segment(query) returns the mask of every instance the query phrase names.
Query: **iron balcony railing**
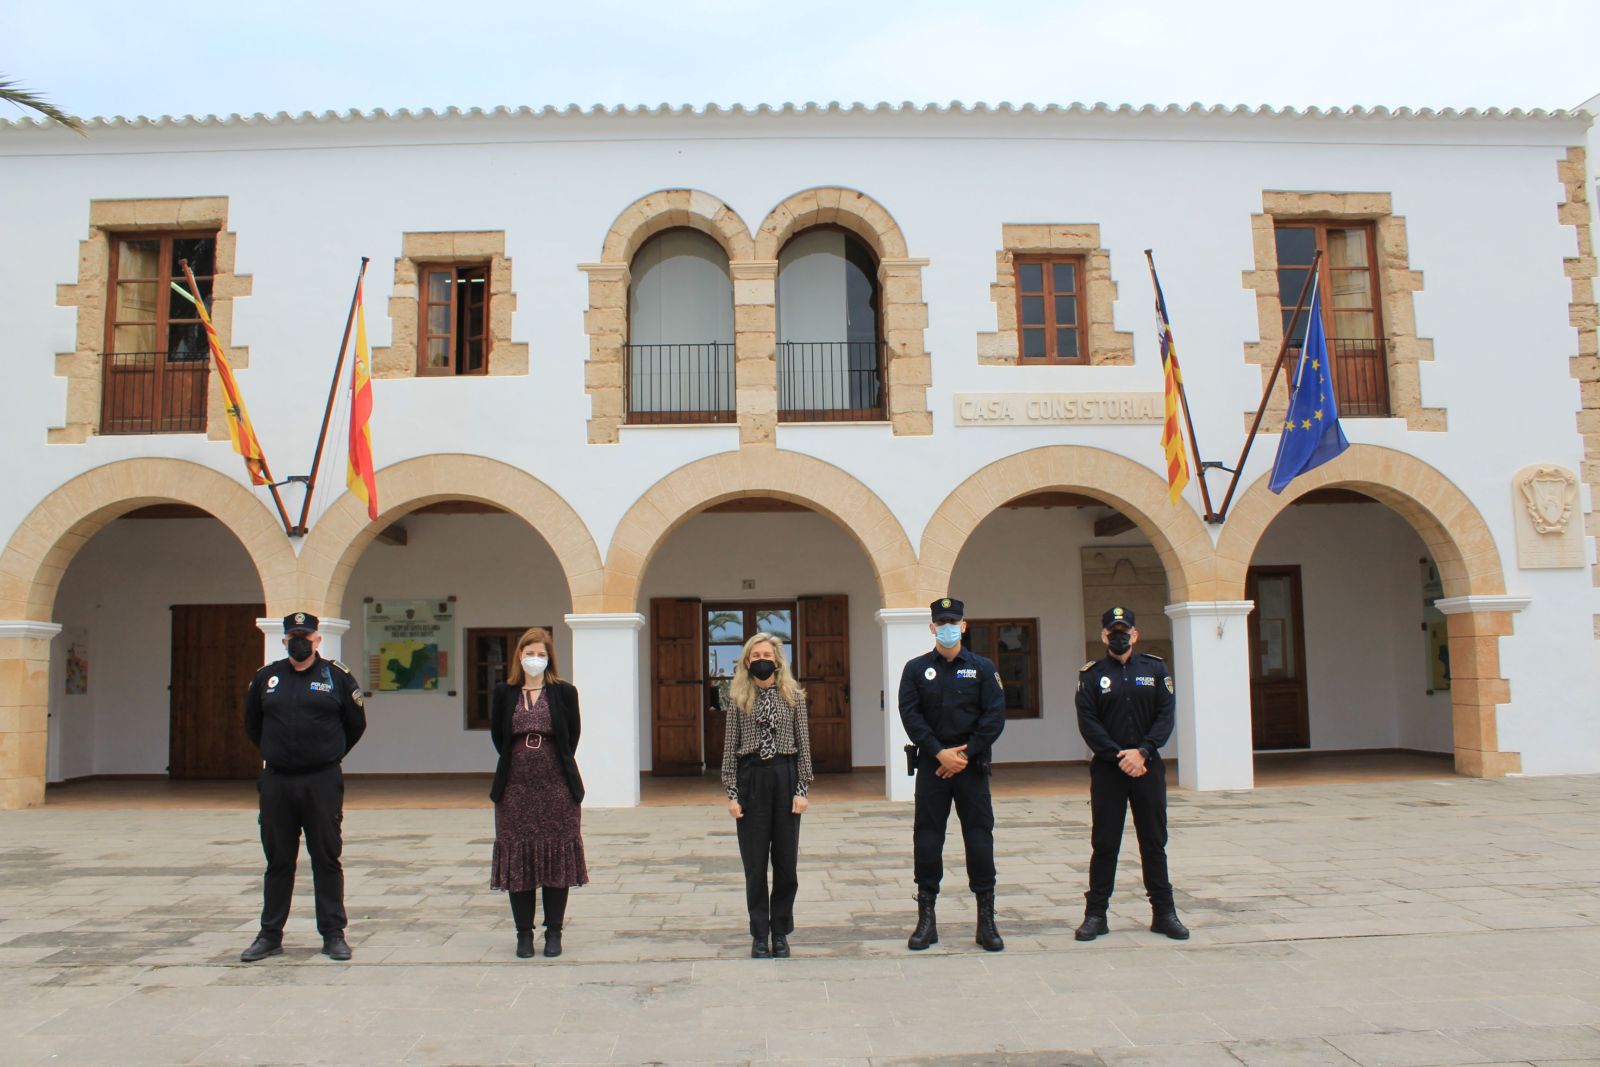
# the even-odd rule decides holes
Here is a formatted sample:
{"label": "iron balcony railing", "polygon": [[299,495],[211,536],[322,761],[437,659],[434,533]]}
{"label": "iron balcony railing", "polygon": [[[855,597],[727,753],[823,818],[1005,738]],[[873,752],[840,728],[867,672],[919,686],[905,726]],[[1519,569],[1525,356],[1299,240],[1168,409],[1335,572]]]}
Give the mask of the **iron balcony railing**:
{"label": "iron balcony railing", "polygon": [[[1388,367],[1386,341],[1382,339],[1329,338],[1327,342],[1340,417],[1387,417],[1391,415],[1388,387]],[[1295,364],[1291,363],[1286,368],[1291,374]]]}
{"label": "iron balcony railing", "polygon": [[840,342],[784,342],[777,345],[778,415],[780,421],[871,421],[885,418],[885,392],[883,383],[884,347],[882,341],[844,341]]}
{"label": "iron balcony railing", "polygon": [[104,434],[200,433],[206,430],[209,353],[202,351],[104,353],[102,360],[102,390],[100,432]]}
{"label": "iron balcony railing", "polygon": [[723,423],[735,421],[734,345],[726,343],[691,343],[629,345],[627,422],[638,424],[684,423]]}

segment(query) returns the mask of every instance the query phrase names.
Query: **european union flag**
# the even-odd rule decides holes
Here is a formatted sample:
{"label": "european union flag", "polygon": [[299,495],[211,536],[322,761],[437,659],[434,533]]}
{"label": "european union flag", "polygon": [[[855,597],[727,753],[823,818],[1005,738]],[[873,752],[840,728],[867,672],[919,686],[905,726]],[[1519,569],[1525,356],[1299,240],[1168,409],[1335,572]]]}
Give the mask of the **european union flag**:
{"label": "european union flag", "polygon": [[1307,325],[1293,382],[1287,414],[1269,484],[1271,491],[1278,494],[1297,476],[1335,458],[1350,446],[1341,428],[1321,312],[1319,287],[1314,282],[1312,299],[1307,314]]}

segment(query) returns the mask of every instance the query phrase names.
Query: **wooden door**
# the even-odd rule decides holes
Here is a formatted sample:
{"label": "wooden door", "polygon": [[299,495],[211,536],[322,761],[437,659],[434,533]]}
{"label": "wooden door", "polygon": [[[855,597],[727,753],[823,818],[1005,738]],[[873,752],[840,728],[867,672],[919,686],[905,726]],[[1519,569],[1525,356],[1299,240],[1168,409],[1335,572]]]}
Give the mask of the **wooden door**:
{"label": "wooden door", "polygon": [[848,598],[843,595],[801,597],[798,604],[798,627],[799,663],[795,665],[798,679],[807,691],[814,770],[818,772],[849,772],[852,768],[848,615]]}
{"label": "wooden door", "polygon": [[1264,566],[1248,568],[1246,595],[1255,605],[1249,617],[1249,649],[1251,669],[1251,701],[1253,744],[1256,750],[1309,748],[1309,732],[1300,571],[1299,566]]}
{"label": "wooden door", "polygon": [[261,756],[244,731],[244,700],[250,681],[263,664],[264,638],[255,621],[266,613],[263,604],[235,605],[172,605],[172,658],[170,685],[169,775],[174,778],[211,779],[253,778],[260,772]]}
{"label": "wooden door", "polygon": [[651,600],[652,775],[659,776],[699,775],[702,771],[701,728],[701,705],[704,695],[703,659],[701,653],[701,616],[699,599],[660,598]]}

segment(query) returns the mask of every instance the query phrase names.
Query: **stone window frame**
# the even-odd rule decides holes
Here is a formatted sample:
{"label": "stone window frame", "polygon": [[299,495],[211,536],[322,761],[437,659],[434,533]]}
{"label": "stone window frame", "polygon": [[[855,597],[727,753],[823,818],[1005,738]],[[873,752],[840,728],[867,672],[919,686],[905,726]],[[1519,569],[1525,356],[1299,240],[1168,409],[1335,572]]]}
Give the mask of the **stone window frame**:
{"label": "stone window frame", "polygon": [[[234,371],[249,367],[249,348],[232,346],[233,299],[251,295],[253,277],[236,273],[237,234],[227,229],[228,197],[178,197],[90,200],[88,237],[80,243],[77,281],[57,286],[56,306],[77,309],[74,351],[56,354],[55,375],[67,379],[67,402],[63,425],[47,428],[48,444],[80,444],[100,434],[103,356],[106,350],[111,256],[115,237],[150,232],[216,234],[215,265],[210,314],[219,339]],[[208,374],[206,438],[213,441],[229,439],[220,380],[216,374]]]}
{"label": "stone window frame", "polygon": [[[1595,280],[1598,272],[1587,183],[1587,154],[1584,146],[1569,146],[1563,159],[1557,160],[1557,174],[1565,194],[1557,209],[1558,222],[1574,229],[1576,255],[1563,258],[1563,273],[1570,281],[1569,322],[1577,336],[1576,354],[1568,358],[1570,375],[1580,383],[1580,406],[1575,422],[1583,444],[1582,480],[1589,485],[1591,503],[1600,506],[1600,305],[1596,301]],[[1600,517],[1592,511],[1586,515],[1585,534],[1600,545]],[[1600,587],[1600,562],[1591,563],[1591,582]],[[1593,636],[1600,640],[1600,613],[1593,617]]]}
{"label": "stone window frame", "polygon": [[1015,258],[1039,256],[1080,256],[1084,265],[1081,302],[1084,318],[1081,335],[1087,348],[1086,357],[1074,362],[1059,361],[1041,365],[1066,367],[1134,364],[1134,333],[1115,329],[1114,307],[1119,289],[1112,276],[1110,252],[1101,244],[1100,224],[1002,224],[1002,249],[996,253],[996,283],[991,286],[991,299],[996,307],[997,331],[977,334],[978,364],[988,366],[1024,367],[1021,355]]}
{"label": "stone window frame", "polygon": [[[1380,312],[1386,335],[1390,417],[1405,419],[1408,431],[1443,432],[1447,430],[1447,409],[1427,407],[1422,404],[1419,363],[1434,361],[1433,340],[1417,337],[1413,293],[1423,290],[1423,273],[1410,267],[1405,217],[1394,215],[1390,193],[1263,190],[1262,213],[1250,216],[1255,267],[1242,273],[1243,287],[1256,293],[1259,341],[1244,344],[1244,360],[1259,367],[1264,388],[1271,373],[1283,339],[1275,232],[1278,222],[1331,221],[1363,222],[1372,225],[1375,249]],[[1287,375],[1281,375],[1268,406],[1264,426],[1280,425],[1288,403]],[[1254,407],[1243,414],[1247,427],[1254,418]]]}
{"label": "stone window frame", "polygon": [[525,375],[529,373],[529,345],[512,340],[512,320],[516,305],[511,260],[505,254],[505,231],[408,231],[401,234],[401,255],[395,259],[394,280],[389,302],[391,345],[372,348],[372,377],[385,379],[458,377],[421,374],[419,266],[489,264],[489,345],[486,357],[486,373],[458,376],[470,378]]}

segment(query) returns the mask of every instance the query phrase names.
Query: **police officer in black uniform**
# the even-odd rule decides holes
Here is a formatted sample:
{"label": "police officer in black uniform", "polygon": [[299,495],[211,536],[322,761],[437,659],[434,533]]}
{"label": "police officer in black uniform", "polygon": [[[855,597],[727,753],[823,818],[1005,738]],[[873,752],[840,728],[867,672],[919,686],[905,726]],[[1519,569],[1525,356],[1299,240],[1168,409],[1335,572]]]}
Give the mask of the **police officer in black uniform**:
{"label": "police officer in black uniform", "polygon": [[261,839],[267,862],[261,927],[257,938],[240,956],[247,963],[282,953],[282,934],[289,912],[302,829],[312,864],[317,925],[324,942],[322,952],[336,960],[349,960],[352,952],[345,938],[344,882],[341,863],[343,780],[340,763],[361,737],[367,725],[360,686],[344,663],[321,658],[317,616],[297,611],[282,620],[288,657],[261,668],[248,688],[245,712],[245,731],[260,750],[265,764],[258,782]]}
{"label": "police officer in black uniform", "polygon": [[969,887],[977,897],[978,917],[975,942],[990,952],[1005,948],[996,926],[994,906],[996,879],[993,843],[993,812],[990,792],[991,748],[1005,726],[1005,695],[994,663],[962,647],[964,603],[944,597],[930,605],[936,648],[907,662],[899,684],[898,705],[905,732],[913,744],[907,746],[908,762],[915,768],[914,871],[918,892],[918,922],[907,943],[910,950],[923,950],[938,941],[935,907],[943,872],[942,853],[952,800],[961,825],[966,856]]}
{"label": "police officer in black uniform", "polygon": [[1138,639],[1134,611],[1116,606],[1102,614],[1102,640],[1108,647],[1107,657],[1083,665],[1075,702],[1080,731],[1093,753],[1091,764],[1092,853],[1085,918],[1074,934],[1078,941],[1089,941],[1108,932],[1106,915],[1112,893],[1127,810],[1131,806],[1140,850],[1144,881],[1153,911],[1151,930],[1181,941],[1191,936],[1177,916],[1165,853],[1167,838],[1165,769],[1158,749],[1169,739],[1174,723],[1174,688],[1170,672],[1161,657],[1132,651]]}

